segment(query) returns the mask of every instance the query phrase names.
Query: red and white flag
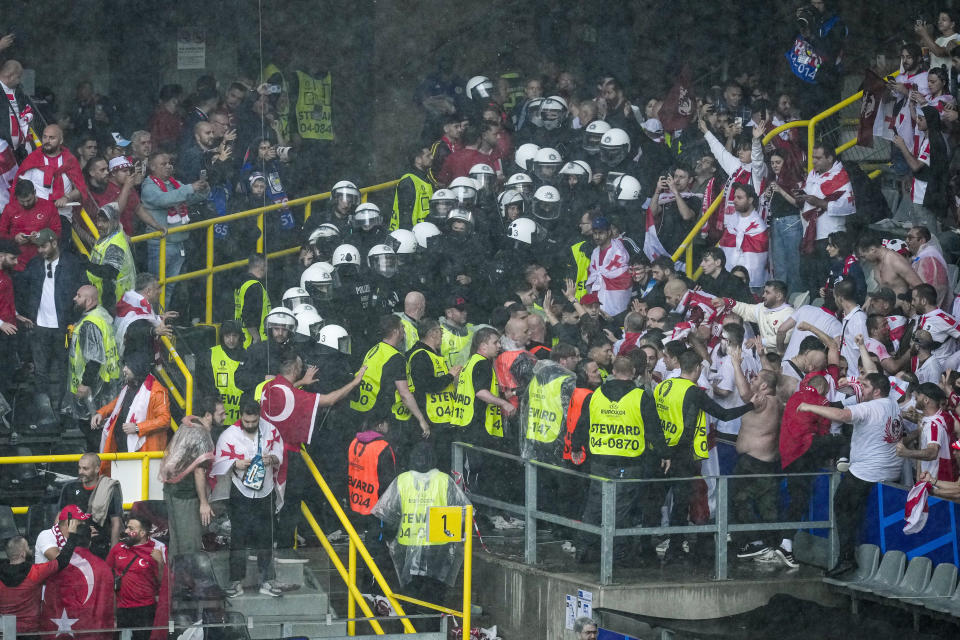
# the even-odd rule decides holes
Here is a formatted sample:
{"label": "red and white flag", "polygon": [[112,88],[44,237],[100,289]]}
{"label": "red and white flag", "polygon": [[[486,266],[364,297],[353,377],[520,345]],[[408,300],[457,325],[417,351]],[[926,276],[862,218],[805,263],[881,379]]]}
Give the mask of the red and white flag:
{"label": "red and white flag", "polygon": [[690,124],[696,108],[696,98],[693,91],[693,84],[691,80],[689,67],[684,65],[677,77],[673,86],[664,99],[661,108],[657,117],[660,121],[665,131],[675,131],[684,129]]}
{"label": "red and white flag", "polygon": [[658,236],[656,220],[653,212],[652,203],[646,211],[646,226],[643,250],[646,256],[651,262],[664,255],[669,256],[670,254],[663,246]]}
{"label": "red and white flag", "polygon": [[904,511],[905,525],[903,531],[906,534],[914,534],[920,532],[925,526],[928,516],[928,499],[929,491],[932,485],[928,482],[919,482],[913,486],[908,494]]}
{"label": "red and white flag", "polygon": [[115,628],[114,606],[115,601],[113,573],[104,561],[85,548],[77,547],[73,553],[69,565],[49,578],[45,583],[41,620],[41,631],[57,631],[56,638],[69,637],[84,640],[111,640],[114,634],[109,632],[97,633],[80,633],[84,630]]}
{"label": "red and white flag", "polygon": [[[886,92],[886,86],[882,78],[871,69],[866,69],[863,84],[863,95],[859,118],[858,145],[864,147],[872,148],[875,131],[875,125],[878,119],[878,114],[884,113],[884,96]],[[884,121],[885,116],[880,116],[881,125]],[[889,110],[892,117],[892,102]]]}
{"label": "red and white flag", "polygon": [[762,287],[768,276],[768,267],[767,262],[769,242],[768,226],[755,210],[748,216],[742,217],[738,214],[728,220],[725,224],[724,233],[720,240],[719,245],[724,252],[726,259],[727,268],[731,269],[735,266],[744,266],[750,274],[750,287]]}
{"label": "red and white flag", "polygon": [[0,210],[7,205],[12,197],[12,190],[14,186],[14,178],[17,172],[18,168],[13,149],[5,140],[0,139]]}
{"label": "red and white flag", "polygon": [[289,455],[298,455],[301,444],[310,444],[319,407],[319,395],[301,390],[295,387],[282,376],[278,376],[264,385],[261,400],[261,418],[278,428],[282,438],[284,453],[276,479],[278,496],[282,496],[285,485],[289,459]]}
{"label": "red and white flag", "polygon": [[609,247],[602,251],[599,247],[595,247],[592,253],[589,274],[586,284],[588,290],[597,294],[602,310],[610,316],[615,316],[627,309],[632,293],[632,278],[629,268],[630,255],[620,238],[613,238]]}

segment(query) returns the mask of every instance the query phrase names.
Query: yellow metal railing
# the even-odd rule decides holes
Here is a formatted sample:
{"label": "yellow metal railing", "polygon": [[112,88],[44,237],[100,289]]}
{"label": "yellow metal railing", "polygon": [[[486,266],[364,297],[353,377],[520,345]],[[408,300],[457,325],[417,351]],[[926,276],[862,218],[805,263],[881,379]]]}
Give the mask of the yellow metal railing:
{"label": "yellow metal railing", "polygon": [[[400,601],[406,602],[461,618],[465,637],[469,632],[471,621],[472,563],[472,532],[470,528],[473,521],[472,505],[465,506],[464,537],[463,592],[462,611],[457,610],[399,594],[392,590],[320,472],[306,450],[301,446],[301,454],[311,474],[349,537],[347,566],[345,567],[314,518],[306,504],[301,502],[301,510],[348,587],[348,618],[354,618],[357,604],[367,617],[371,617],[368,607],[356,586],[357,572],[357,552],[364,561],[384,595],[400,618],[405,633],[416,633],[414,628],[401,607]],[[355,635],[355,622],[348,621],[348,635]],[[376,634],[383,634],[383,629],[370,620]]]}
{"label": "yellow metal railing", "polygon": [[[136,452],[102,453],[98,454],[102,461],[141,460],[140,500],[149,500],[150,476],[149,469],[150,459],[164,458],[164,452],[156,451]],[[72,462],[78,462],[83,454],[65,454],[63,455],[40,455],[0,457],[0,465],[7,464],[42,464]],[[13,506],[12,510],[14,514],[24,514],[28,512],[28,507]],[[134,502],[123,502],[124,509],[130,509]]]}

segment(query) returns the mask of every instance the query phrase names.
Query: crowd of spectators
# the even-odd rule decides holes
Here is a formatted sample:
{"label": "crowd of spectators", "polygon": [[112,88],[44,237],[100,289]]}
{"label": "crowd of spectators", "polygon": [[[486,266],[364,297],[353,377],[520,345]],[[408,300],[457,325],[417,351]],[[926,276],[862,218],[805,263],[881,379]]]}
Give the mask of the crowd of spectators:
{"label": "crowd of spectators", "polygon": [[[23,67],[12,58],[0,65],[10,118],[2,123],[0,255],[0,394],[43,393],[66,428],[77,427],[86,438],[77,481],[63,488],[58,520],[34,542],[13,538],[0,571],[0,610],[16,612],[23,632],[75,615],[48,582],[78,556],[119,579],[114,606],[103,606],[96,622],[137,628],[164,619],[162,591],[168,559],[199,551],[210,523],[226,516],[232,523],[227,598],[242,595],[248,551],[257,552],[260,594],[277,597],[294,586],[277,582],[272,559],[309,535],[298,506],[305,499],[328,530],[339,528],[298,452],[303,445],[368,540],[387,539],[399,582],[424,596],[452,582],[460,565],[424,543],[424,504],[463,504],[472,490],[506,500],[518,497],[522,475],[498,458],[469,453],[463,478],[451,479],[451,443],[458,440],[609,478],[673,478],[656,486],[622,485],[617,498],[617,526],[658,526],[666,503],[671,526],[705,522],[714,515],[717,474],[758,475],[730,487],[732,521],[774,521],[782,509],[775,475],[837,468],[844,473],[834,500],[841,545],[837,574],[849,570],[868,494],[877,482],[928,483],[932,494],[954,496],[960,434],[960,299],[955,294],[956,201],[950,164],[955,106],[952,49],[960,40],[949,12],[939,13],[935,33],[917,24],[917,42],[930,50],[929,66],[914,41],[903,44],[900,74],[887,89],[913,134],[894,138],[894,170],[902,177],[898,220],[910,228],[903,240],[891,224],[870,232],[871,213],[858,206],[869,188],[827,141],[815,141],[808,173],[805,140],[791,129],[764,140],[774,128],[801,116],[792,105],[826,107],[837,99],[844,26],[821,0],[797,14],[803,27],[789,69],[806,84],[769,84],[747,72],[711,88],[679,84],[671,96],[634,100],[616,77],[477,75],[463,81],[447,68],[424,80],[414,93],[425,120],[420,140],[398,140],[406,163],[391,197],[366,200],[355,182],[328,174],[335,131],[328,71],[267,68],[260,84],[241,78],[224,86],[205,75],[188,96],[178,85],[162,87],[151,119],[135,131],[116,131],[117,105],[82,81],[70,111],[45,122],[19,87]],[[166,356],[160,340],[204,318],[202,287],[169,279],[204,266],[208,250],[217,264],[245,260],[245,269],[213,276],[217,343],[195,354],[193,412],[172,429],[170,392],[154,374]],[[121,491],[100,453],[166,451],[161,470],[169,542],[154,539],[149,515],[123,516]],[[600,484],[542,477],[541,504],[592,524],[600,521]],[[615,546],[620,563],[701,562],[713,549],[704,539],[671,537]],[[734,539],[737,557],[798,567],[791,538],[758,534]],[[789,480],[791,519],[805,518],[813,485],[807,476]],[[212,233],[177,228],[265,205],[280,205],[263,217],[214,223]],[[324,188],[332,195],[307,218],[287,201]],[[582,536],[564,546],[582,563],[598,558],[596,537]],[[514,518],[482,509],[479,531],[520,526]],[[53,610],[25,606],[46,579]],[[689,244],[701,277],[686,277],[684,251]],[[699,232],[698,220],[716,198],[721,204]],[[297,253],[268,261],[265,252],[294,247]],[[25,544],[35,544],[34,570],[27,567]]]}

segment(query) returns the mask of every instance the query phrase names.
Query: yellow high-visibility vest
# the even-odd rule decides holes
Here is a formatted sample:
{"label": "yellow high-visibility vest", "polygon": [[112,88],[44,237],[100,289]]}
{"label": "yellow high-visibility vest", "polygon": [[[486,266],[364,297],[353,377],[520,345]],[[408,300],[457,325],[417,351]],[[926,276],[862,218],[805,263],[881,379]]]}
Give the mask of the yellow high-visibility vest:
{"label": "yellow high-visibility vest", "polygon": [[595,455],[630,457],[639,457],[645,448],[644,424],[641,411],[643,392],[640,388],[631,390],[618,401],[614,401],[606,397],[601,387],[590,397],[589,412],[589,438],[590,454]]}
{"label": "yellow high-visibility vest", "polygon": [[[671,378],[658,384],[654,390],[654,398],[659,416],[663,427],[665,440],[668,446],[676,446],[680,439],[685,427],[683,420],[683,403],[686,393],[691,387],[695,386],[693,382],[683,378]],[[706,433],[706,420],[704,412],[700,410],[695,427],[694,442],[694,455],[705,460],[708,456]]]}
{"label": "yellow high-visibility vest", "polygon": [[318,80],[303,72],[297,71],[299,91],[295,108],[297,131],[301,138],[316,140],[333,140],[331,88],[331,76],[329,72],[322,78]]}

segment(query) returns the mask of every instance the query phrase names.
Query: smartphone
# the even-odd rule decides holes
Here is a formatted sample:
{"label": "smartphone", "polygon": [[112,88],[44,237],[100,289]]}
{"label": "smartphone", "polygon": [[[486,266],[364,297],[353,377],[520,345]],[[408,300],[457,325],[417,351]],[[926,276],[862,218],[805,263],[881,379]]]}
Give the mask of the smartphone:
{"label": "smartphone", "polygon": [[199,179],[205,181],[207,178],[207,171],[206,169],[202,169],[199,175]]}
{"label": "smartphone", "polygon": [[743,118],[741,117],[735,117],[734,122],[735,126],[740,127],[742,127],[743,123]]}

